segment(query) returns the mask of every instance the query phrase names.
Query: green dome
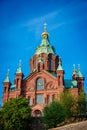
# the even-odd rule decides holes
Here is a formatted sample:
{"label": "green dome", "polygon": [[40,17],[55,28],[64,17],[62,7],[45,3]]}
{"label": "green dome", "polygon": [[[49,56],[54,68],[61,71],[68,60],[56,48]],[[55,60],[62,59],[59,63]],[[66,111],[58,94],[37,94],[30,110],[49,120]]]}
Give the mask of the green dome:
{"label": "green dome", "polygon": [[48,54],[53,53],[51,54],[56,54],[55,51],[54,47],[50,45],[49,38],[49,34],[47,32],[43,32],[42,35],[42,39],[41,43],[37,48],[35,52],[35,54],[40,55],[38,54],[44,53]]}
{"label": "green dome", "polygon": [[10,82],[9,74],[10,76],[9,72],[9,69],[8,69],[5,80],[3,81],[6,82]]}

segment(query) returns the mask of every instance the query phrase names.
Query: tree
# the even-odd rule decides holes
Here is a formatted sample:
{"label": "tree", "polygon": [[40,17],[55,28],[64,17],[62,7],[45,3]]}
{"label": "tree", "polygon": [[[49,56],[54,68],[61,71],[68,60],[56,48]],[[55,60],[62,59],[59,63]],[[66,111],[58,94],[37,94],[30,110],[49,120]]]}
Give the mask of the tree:
{"label": "tree", "polygon": [[63,106],[66,112],[66,116],[68,119],[72,117],[76,112],[76,101],[74,97],[70,92],[71,91],[66,91],[60,95],[60,102]]}
{"label": "tree", "polygon": [[57,126],[57,125],[65,120],[65,115],[66,117],[65,112],[61,104],[56,101],[53,101],[53,102],[44,108],[44,117],[45,123],[46,123],[48,128],[52,128]]}
{"label": "tree", "polygon": [[28,105],[28,103],[27,99],[22,97],[17,97],[19,98],[14,98],[9,101],[6,103],[5,103],[0,112],[1,113],[1,117],[0,117],[2,121],[0,123],[4,124],[1,126],[4,126],[4,130],[26,130],[28,126],[28,122],[31,116],[31,109]]}
{"label": "tree", "polygon": [[4,126],[2,118],[2,116],[3,118],[2,113],[0,108],[0,130],[4,130]]}
{"label": "tree", "polygon": [[79,93],[77,101],[77,114],[80,115],[85,115],[86,113],[86,96],[84,92],[79,92]]}

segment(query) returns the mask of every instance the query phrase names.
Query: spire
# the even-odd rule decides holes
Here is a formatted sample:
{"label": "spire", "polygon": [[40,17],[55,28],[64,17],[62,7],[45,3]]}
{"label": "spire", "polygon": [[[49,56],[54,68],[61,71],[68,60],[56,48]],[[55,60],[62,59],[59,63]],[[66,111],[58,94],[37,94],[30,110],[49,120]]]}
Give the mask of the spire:
{"label": "spire", "polygon": [[42,38],[41,43],[37,48],[35,52],[35,54],[40,55],[42,53],[51,54],[49,53],[55,54],[55,50],[51,45],[49,39],[49,35],[47,31],[47,24],[45,22],[44,27],[44,32],[42,34]]}
{"label": "spire", "polygon": [[73,74],[72,75],[76,74],[76,66],[77,65],[73,64]]}
{"label": "spire", "polygon": [[6,79],[5,78],[4,82],[10,82],[10,77],[9,79],[10,72],[9,74],[10,70],[9,69],[7,70]]}
{"label": "spire", "polygon": [[22,63],[21,62],[23,61],[19,60],[19,63],[18,68],[16,73],[22,73]]}
{"label": "spire", "polygon": [[78,77],[83,77],[83,76],[80,69],[80,64],[78,64]]}
{"label": "spire", "polygon": [[49,35],[47,31],[46,32],[47,27],[47,23],[44,23],[44,32],[42,33],[42,37],[48,37]]}
{"label": "spire", "polygon": [[58,67],[57,70],[63,70],[61,63],[61,58],[59,57]]}

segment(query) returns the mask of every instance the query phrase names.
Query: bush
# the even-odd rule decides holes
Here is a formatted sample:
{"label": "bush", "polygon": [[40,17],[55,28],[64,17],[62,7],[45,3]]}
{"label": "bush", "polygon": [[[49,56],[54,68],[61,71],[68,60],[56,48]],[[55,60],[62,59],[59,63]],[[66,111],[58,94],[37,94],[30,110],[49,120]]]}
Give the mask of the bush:
{"label": "bush", "polygon": [[48,128],[52,128],[57,126],[57,125],[65,120],[65,116],[66,116],[65,112],[61,104],[56,101],[53,101],[52,103],[44,108],[44,119],[46,124]]}
{"label": "bush", "polygon": [[28,121],[31,117],[31,110],[29,106],[28,107],[28,102],[26,98],[20,97],[16,98],[14,98],[9,101],[6,103],[5,103],[0,112],[1,116],[0,117],[1,119],[0,124],[2,127],[3,128],[4,126],[4,130],[26,130],[28,126]]}

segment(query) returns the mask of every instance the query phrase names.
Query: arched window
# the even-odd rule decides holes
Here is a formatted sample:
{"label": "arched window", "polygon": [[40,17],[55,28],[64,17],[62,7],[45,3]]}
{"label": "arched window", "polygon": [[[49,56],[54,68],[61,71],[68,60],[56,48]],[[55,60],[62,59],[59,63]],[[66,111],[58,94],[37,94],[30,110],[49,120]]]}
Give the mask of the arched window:
{"label": "arched window", "polygon": [[37,79],[36,84],[36,90],[43,90],[44,88],[44,80],[42,78],[38,78],[40,79]]}
{"label": "arched window", "polygon": [[4,92],[6,92],[6,87],[4,87]]}
{"label": "arched window", "polygon": [[58,61],[59,61],[56,57],[55,63],[55,67],[57,70],[58,66]]}
{"label": "arched window", "polygon": [[42,115],[42,112],[41,111],[37,109],[37,110],[34,111],[33,114],[35,117],[38,117]]}

